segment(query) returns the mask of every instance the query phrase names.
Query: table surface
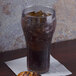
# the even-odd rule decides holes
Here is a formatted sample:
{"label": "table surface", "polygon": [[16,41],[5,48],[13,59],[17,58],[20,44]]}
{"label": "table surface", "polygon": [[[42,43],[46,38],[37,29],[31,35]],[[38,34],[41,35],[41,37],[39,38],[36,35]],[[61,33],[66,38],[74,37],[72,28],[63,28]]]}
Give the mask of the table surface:
{"label": "table surface", "polygon": [[[73,74],[69,76],[76,76],[76,38],[75,40],[71,40],[60,42],[54,43],[52,44],[52,48],[50,49],[52,49],[51,53],[54,57],[68,68]],[[6,61],[18,58],[26,56],[27,50],[26,52],[26,48],[22,49],[19,49],[7,52],[3,53],[0,53],[0,62],[1,60],[0,67],[0,76],[16,76],[8,67],[5,63],[4,65],[4,61]]]}

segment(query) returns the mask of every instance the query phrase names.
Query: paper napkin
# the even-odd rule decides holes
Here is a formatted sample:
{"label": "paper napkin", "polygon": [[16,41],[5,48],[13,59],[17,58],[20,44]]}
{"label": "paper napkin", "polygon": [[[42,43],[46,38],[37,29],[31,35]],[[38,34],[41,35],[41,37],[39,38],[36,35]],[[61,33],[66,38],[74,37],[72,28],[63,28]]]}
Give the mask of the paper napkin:
{"label": "paper napkin", "polygon": [[[50,63],[50,68],[49,72],[48,72],[44,74],[41,75],[44,76],[64,76],[72,74],[67,68],[54,58],[55,57],[50,56],[50,60],[51,58]],[[22,57],[24,58],[21,58],[13,60],[6,62],[5,62],[10,69],[17,75],[19,73],[23,71],[27,71],[27,57]]]}

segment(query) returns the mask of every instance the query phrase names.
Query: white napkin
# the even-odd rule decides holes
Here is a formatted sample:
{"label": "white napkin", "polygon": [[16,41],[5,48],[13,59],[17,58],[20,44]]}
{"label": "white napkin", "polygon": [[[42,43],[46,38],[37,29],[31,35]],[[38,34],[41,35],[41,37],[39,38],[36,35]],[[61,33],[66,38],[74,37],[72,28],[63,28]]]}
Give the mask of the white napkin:
{"label": "white napkin", "polygon": [[[54,58],[51,56],[50,57],[51,61],[50,59],[50,69],[48,73],[42,74],[42,76],[64,76],[72,74],[68,69]],[[19,75],[17,74],[23,71],[27,71],[27,57],[22,57],[24,58],[21,58],[13,60],[6,62],[5,62],[10,69],[17,75]]]}

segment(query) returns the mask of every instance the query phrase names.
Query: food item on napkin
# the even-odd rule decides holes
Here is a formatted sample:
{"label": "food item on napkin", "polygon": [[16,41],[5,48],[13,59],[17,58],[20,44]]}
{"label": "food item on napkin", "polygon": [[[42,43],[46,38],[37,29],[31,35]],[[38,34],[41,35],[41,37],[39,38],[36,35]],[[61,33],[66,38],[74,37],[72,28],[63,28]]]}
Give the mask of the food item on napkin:
{"label": "food item on napkin", "polygon": [[23,71],[25,72],[21,72],[16,76],[42,76],[38,74],[39,73],[28,71]]}

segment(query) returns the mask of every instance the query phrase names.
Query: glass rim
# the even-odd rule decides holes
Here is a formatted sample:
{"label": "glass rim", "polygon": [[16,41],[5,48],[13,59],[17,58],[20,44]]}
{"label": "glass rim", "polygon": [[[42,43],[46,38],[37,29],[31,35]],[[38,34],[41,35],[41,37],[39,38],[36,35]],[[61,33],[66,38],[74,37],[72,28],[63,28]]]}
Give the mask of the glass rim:
{"label": "glass rim", "polygon": [[[26,17],[33,18],[45,18],[50,16],[34,16],[26,15]],[[46,7],[47,7],[51,9],[53,13],[50,13],[53,15],[51,15],[53,20],[53,17],[54,19],[56,14],[54,9],[47,6],[43,6]],[[27,8],[28,9],[30,7],[27,7],[22,11],[22,15],[24,15],[24,14]],[[29,6],[31,7],[33,6]]]}

